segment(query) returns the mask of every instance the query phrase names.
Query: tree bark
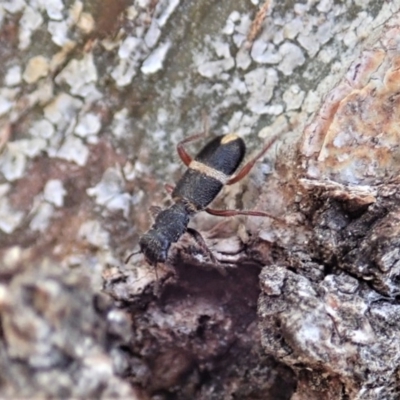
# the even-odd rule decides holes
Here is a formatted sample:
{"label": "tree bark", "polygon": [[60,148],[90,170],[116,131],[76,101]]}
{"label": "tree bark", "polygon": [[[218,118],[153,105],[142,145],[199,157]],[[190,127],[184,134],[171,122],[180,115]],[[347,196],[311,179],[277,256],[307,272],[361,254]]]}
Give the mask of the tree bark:
{"label": "tree bark", "polygon": [[[97,2],[5,2],[0,5],[0,152],[0,393],[2,398],[249,399],[396,399],[400,397],[398,380],[400,315],[398,304],[400,254],[399,249],[398,138],[400,41],[400,1],[374,2],[357,0],[344,4],[326,0],[303,3],[286,2],[138,1],[107,1]],[[162,187],[179,179],[182,171],[174,152],[178,141],[204,129],[209,122],[211,135],[236,131],[246,141],[249,159],[275,134],[278,143],[244,180],[223,190],[212,207],[265,211],[277,218],[256,217],[224,219],[200,213],[189,224],[202,234],[207,246],[200,246],[186,233],[170,250],[167,262],[154,269],[138,253],[125,265],[124,258],[136,250],[139,238],[151,225],[150,204],[166,208],[171,202]],[[205,142],[188,149],[195,153]]]}

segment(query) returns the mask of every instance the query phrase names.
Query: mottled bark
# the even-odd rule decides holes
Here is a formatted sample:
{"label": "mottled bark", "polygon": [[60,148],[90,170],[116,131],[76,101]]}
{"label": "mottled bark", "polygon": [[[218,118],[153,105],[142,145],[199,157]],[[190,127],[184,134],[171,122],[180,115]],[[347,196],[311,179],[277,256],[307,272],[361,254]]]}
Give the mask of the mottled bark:
{"label": "mottled bark", "polygon": [[[347,1],[270,2],[158,1],[8,1],[0,3],[0,395],[4,398],[254,399],[399,399],[400,320],[398,306],[400,251],[399,246],[399,175],[400,2]],[[182,172],[174,149],[180,140],[203,129],[205,113],[213,135],[235,131],[245,139],[251,157],[274,135],[281,135],[276,145],[243,181],[225,189],[211,206],[265,211],[280,219],[254,217],[223,219],[201,213],[190,222],[205,238],[207,250],[186,234],[170,249],[168,263],[152,268],[137,254],[125,265],[124,258],[137,248],[138,239],[151,225],[150,205],[165,207],[171,202],[162,185],[176,181]],[[195,152],[203,142],[188,148]]]}

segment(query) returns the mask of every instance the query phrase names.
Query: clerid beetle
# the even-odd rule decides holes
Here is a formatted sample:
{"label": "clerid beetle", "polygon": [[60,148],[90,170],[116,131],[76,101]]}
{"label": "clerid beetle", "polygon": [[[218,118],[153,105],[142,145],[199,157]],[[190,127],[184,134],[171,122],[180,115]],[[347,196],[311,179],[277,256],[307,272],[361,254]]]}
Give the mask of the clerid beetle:
{"label": "clerid beetle", "polygon": [[177,149],[180,158],[188,168],[175,187],[170,189],[174,204],[170,207],[159,212],[150,230],[141,237],[139,243],[140,249],[149,264],[155,265],[166,261],[171,244],[178,241],[181,236],[186,232],[192,233],[195,239],[201,238],[200,234],[188,227],[189,220],[196,212],[205,211],[212,215],[228,217],[238,215],[263,216],[275,218],[267,213],[259,211],[227,210],[216,210],[207,208],[225,185],[231,185],[239,181],[247,175],[257,160],[262,157],[275,141],[276,136],[268,142],[254,159],[248,162],[235,174],[245,155],[246,149],[243,139],[232,133],[216,137],[203,147],[193,160],[184,148],[184,144],[200,138],[205,134],[198,134],[188,137],[178,144]]}

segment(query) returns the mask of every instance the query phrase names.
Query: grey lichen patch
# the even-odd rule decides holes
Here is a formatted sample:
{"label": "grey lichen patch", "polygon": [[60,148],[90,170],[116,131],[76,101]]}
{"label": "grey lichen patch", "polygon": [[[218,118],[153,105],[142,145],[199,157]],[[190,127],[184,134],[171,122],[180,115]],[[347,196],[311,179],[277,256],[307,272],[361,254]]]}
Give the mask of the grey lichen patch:
{"label": "grey lichen patch", "polygon": [[304,100],[305,92],[300,89],[298,85],[293,85],[287,89],[283,95],[283,99],[286,104],[286,110],[290,111],[293,110],[300,109]]}
{"label": "grey lichen patch", "polygon": [[6,86],[14,86],[20,84],[22,76],[21,69],[21,68],[19,65],[17,65],[10,67],[7,71],[6,75],[4,79],[4,82]]}
{"label": "grey lichen patch", "polygon": [[52,138],[55,132],[55,128],[53,124],[48,120],[47,119],[43,119],[41,120],[35,121],[31,126],[29,133],[34,137],[36,136],[41,137],[45,139],[48,139]]}
{"label": "grey lichen patch", "polygon": [[[40,11],[36,7],[32,7],[28,5],[21,1],[23,10],[22,16],[20,20],[19,35],[19,50],[26,50],[31,43],[31,39],[33,34],[44,22],[43,17]],[[20,10],[14,9],[13,11],[15,12]]]}
{"label": "grey lichen patch", "polygon": [[36,231],[44,232],[48,227],[50,223],[50,220],[54,212],[54,207],[50,204],[46,203],[42,203],[37,205],[37,207],[33,207],[34,216],[30,222],[29,226],[31,230]]}
{"label": "grey lichen patch", "polygon": [[[117,342],[129,340],[128,319],[121,311],[113,310],[104,298],[99,298],[91,289],[87,277],[61,268],[57,265],[45,263],[34,268],[23,268],[17,263],[17,268],[8,271],[8,276],[2,276],[2,281],[7,278],[7,284],[0,288],[0,315],[2,323],[2,334],[7,343],[7,351],[1,351],[0,359],[2,380],[6,377],[8,384],[2,387],[2,396],[9,398],[20,398],[22,393],[27,397],[55,397],[62,392],[65,396],[85,398],[96,396],[107,398],[126,398],[139,399],[133,389],[114,374],[114,360],[106,351],[109,346],[113,347],[115,355],[119,354]],[[26,257],[19,251],[20,262]],[[18,389],[19,385],[24,387],[23,392]],[[6,256],[10,260],[10,252]],[[29,369],[29,373],[24,372]]]}
{"label": "grey lichen patch", "polygon": [[0,116],[6,115],[12,108],[13,102],[15,98],[16,94],[16,90],[8,89],[5,88],[0,90]]}
{"label": "grey lichen patch", "polygon": [[109,168],[104,174],[100,182],[95,187],[89,188],[87,190],[88,195],[95,197],[96,203],[104,207],[110,211],[116,211],[121,210],[126,217],[129,212],[131,196],[128,193],[124,192],[124,180],[120,169],[113,168]]}
{"label": "grey lichen patch", "polygon": [[101,128],[101,121],[99,115],[92,113],[87,113],[89,114],[80,115],[77,125],[75,129],[75,134],[81,137],[86,139],[89,143],[96,143],[97,139],[97,135]]}
{"label": "grey lichen patch", "polygon": [[[166,29],[166,25],[180,3],[180,0],[160,0],[153,7],[149,1],[139,2],[136,4],[134,9],[130,8],[128,14],[133,22],[134,26],[133,34],[129,35],[125,39],[120,45],[118,51],[119,61],[112,69],[111,75],[118,86],[125,86],[131,83],[134,78],[138,75],[139,71],[145,75],[151,75],[161,70],[171,44],[170,40],[161,40],[162,34]],[[146,20],[149,16],[146,10],[149,6],[153,8],[149,25]]]}
{"label": "grey lichen patch", "polygon": [[85,240],[92,245],[100,248],[107,249],[109,245],[109,233],[103,229],[98,221],[94,220],[90,221],[83,223],[79,230],[79,237],[84,240]]}
{"label": "grey lichen patch", "polygon": [[149,55],[144,61],[141,67],[141,72],[146,75],[154,74],[162,69],[168,51],[171,46],[171,42],[167,42],[162,44]]}
{"label": "grey lichen patch", "polygon": [[59,150],[57,151],[56,156],[65,160],[73,162],[81,166],[85,165],[89,155],[89,151],[87,147],[79,138],[73,137],[68,137],[63,143]]}
{"label": "grey lichen patch", "polygon": [[46,119],[57,127],[61,131],[66,129],[70,124],[76,115],[78,110],[82,107],[83,103],[78,99],[73,97],[66,93],[61,92],[48,104],[44,108],[43,112]]}
{"label": "grey lichen patch", "polygon": [[56,206],[57,207],[62,207],[64,203],[64,198],[67,192],[66,191],[63,186],[63,184],[60,180],[54,179],[52,179],[47,182],[44,188],[44,194],[43,192],[44,200]]}
{"label": "grey lichen patch", "polygon": [[[274,113],[272,105],[268,105],[273,95],[274,90],[279,81],[277,72],[273,69],[266,69],[260,67],[244,75],[246,88],[250,93],[247,103],[247,109],[256,114]],[[259,90],[260,86],[264,88],[264,91]],[[283,111],[281,107],[280,109],[281,113]]]}
{"label": "grey lichen patch", "polygon": [[25,171],[26,163],[26,157],[22,152],[18,151],[18,147],[8,145],[4,151],[1,158],[0,163],[0,169],[5,179],[9,181],[13,181],[18,179],[22,177]]}
{"label": "grey lichen patch", "polygon": [[70,87],[70,93],[79,97],[86,98],[90,101],[94,101],[101,96],[97,89],[95,84],[98,78],[97,73],[97,69],[94,63],[93,55],[89,53],[79,60],[75,59],[71,60],[59,74],[56,79],[56,83],[60,84],[67,83]]}
{"label": "grey lichen patch", "polygon": [[48,228],[51,223],[51,219],[54,217],[55,207],[61,207],[63,204],[63,198],[66,193],[60,180],[54,179],[48,181],[44,187],[43,192],[38,194],[33,200],[29,215],[29,228],[33,231],[38,231],[44,233]]}
{"label": "grey lichen patch", "polygon": [[0,230],[7,234],[11,234],[18,226],[21,222],[24,216],[23,212],[15,210],[10,203],[8,198],[4,197],[0,197]]}

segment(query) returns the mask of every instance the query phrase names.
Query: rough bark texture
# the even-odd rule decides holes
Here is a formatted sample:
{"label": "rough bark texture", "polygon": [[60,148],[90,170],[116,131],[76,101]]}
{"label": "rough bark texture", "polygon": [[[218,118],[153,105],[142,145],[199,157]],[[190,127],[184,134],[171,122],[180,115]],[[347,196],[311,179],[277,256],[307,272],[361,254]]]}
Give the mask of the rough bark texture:
{"label": "rough bark texture", "polygon": [[[400,313],[398,301],[400,268],[399,232],[400,220],[399,166],[400,2],[346,1],[271,2],[159,1],[44,1],[13,0],[0,2],[0,398],[24,398],[231,399],[311,400],[316,399],[399,399]],[[166,206],[170,202],[162,187],[182,174],[174,152],[178,141],[203,129],[202,112],[207,114],[212,133],[239,132],[252,155],[270,135],[282,134],[278,144],[245,180],[223,191],[212,207],[264,210],[279,218],[220,219],[199,213],[190,224],[202,233],[209,249],[200,246],[186,233],[170,250],[168,262],[153,269],[137,253],[127,265],[123,262],[151,223],[150,205]]]}

